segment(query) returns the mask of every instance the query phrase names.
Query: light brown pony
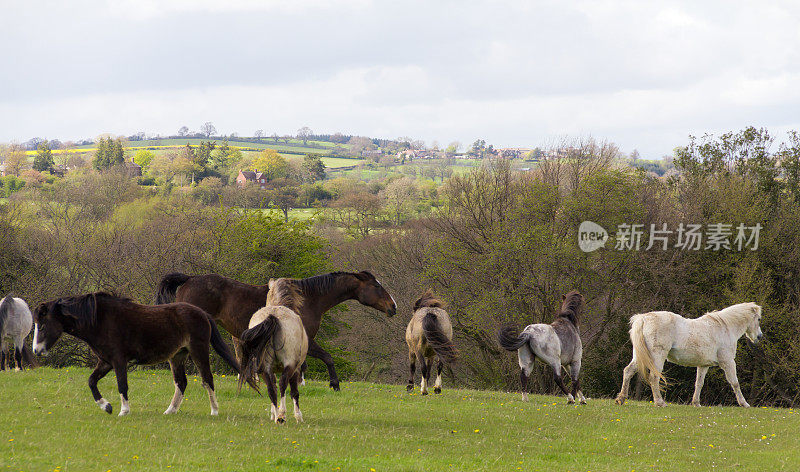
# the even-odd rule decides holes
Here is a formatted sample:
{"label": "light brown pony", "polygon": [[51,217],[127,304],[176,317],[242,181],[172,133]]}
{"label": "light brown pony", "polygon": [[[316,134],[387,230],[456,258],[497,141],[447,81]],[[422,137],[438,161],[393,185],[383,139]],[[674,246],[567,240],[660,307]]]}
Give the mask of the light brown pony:
{"label": "light brown pony", "polygon": [[[285,393],[288,382],[294,406],[294,416],[298,422],[304,421],[299,406],[299,394],[298,385],[301,379],[301,366],[305,360],[308,350],[309,340],[300,317],[297,313],[303,305],[303,298],[290,279],[270,279],[266,305],[251,316],[248,328],[240,334],[243,372],[239,379],[239,392],[245,380],[259,372],[267,386],[271,402],[270,419],[278,423],[284,423],[286,414]],[[278,406],[274,370],[276,361],[283,365],[283,371],[280,378],[280,406]]]}
{"label": "light brown pony", "polygon": [[405,339],[409,349],[410,375],[407,390],[412,391],[414,387],[415,364],[417,360],[421,365],[422,374],[421,385],[421,395],[428,395],[427,387],[434,358],[438,356],[437,376],[434,387],[434,393],[440,394],[442,384],[441,375],[443,363],[453,363],[457,357],[457,351],[452,341],[453,333],[451,322],[447,313],[444,309],[445,305],[443,301],[436,298],[430,288],[415,302],[413,315],[407,327]]}

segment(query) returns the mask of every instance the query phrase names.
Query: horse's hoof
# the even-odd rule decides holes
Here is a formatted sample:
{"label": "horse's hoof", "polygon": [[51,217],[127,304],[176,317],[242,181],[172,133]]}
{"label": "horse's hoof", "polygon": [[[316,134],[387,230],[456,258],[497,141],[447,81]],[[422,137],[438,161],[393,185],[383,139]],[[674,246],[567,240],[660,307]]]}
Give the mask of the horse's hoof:
{"label": "horse's hoof", "polygon": [[109,403],[107,403],[104,408],[104,411],[109,414],[111,414],[113,409],[112,405]]}
{"label": "horse's hoof", "polygon": [[338,381],[331,381],[329,385],[330,385],[330,389],[331,388],[335,391],[340,391],[340,386]]}
{"label": "horse's hoof", "polygon": [[569,405],[573,404],[576,402],[573,400],[568,400],[567,403]]}
{"label": "horse's hoof", "polygon": [[434,389],[434,393],[436,394],[440,394],[442,390],[441,389],[440,387],[435,387]]}
{"label": "horse's hoof", "polygon": [[407,384],[407,392],[412,392],[414,388],[413,384],[409,384],[408,386]]}
{"label": "horse's hoof", "polygon": [[587,403],[585,399],[584,399],[580,401],[581,406],[582,405],[586,405]]}
{"label": "horse's hoof", "polygon": [[750,405],[749,404],[745,402],[744,404],[740,405],[741,407],[746,408],[750,408]]}
{"label": "horse's hoof", "polygon": [[692,402],[691,405],[695,407],[701,407],[701,404],[698,402]]}
{"label": "horse's hoof", "polygon": [[421,392],[423,396],[424,395],[428,395],[428,391],[426,390]]}
{"label": "horse's hoof", "polygon": [[118,416],[120,416],[120,417],[128,415],[130,412],[130,410],[121,410]]}
{"label": "horse's hoof", "polygon": [[277,424],[284,424],[285,422],[285,418],[280,417],[275,420]]}
{"label": "horse's hoof", "polygon": [[667,406],[666,402],[662,401],[654,404],[658,407],[665,407]]}
{"label": "horse's hoof", "polygon": [[624,405],[626,398],[624,397],[618,397],[615,399],[615,403],[618,405]]}

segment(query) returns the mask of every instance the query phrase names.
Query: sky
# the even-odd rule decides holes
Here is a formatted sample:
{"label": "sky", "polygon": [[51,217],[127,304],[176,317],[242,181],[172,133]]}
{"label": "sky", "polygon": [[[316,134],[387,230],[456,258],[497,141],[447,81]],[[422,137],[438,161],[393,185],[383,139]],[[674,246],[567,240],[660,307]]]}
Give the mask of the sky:
{"label": "sky", "polygon": [[637,149],[643,158],[660,158],[695,136],[739,130],[747,126],[766,127],[776,135],[800,127],[800,2],[790,1],[534,1],[209,0],[29,1],[1,0],[4,18],[0,41],[0,142],[25,141],[34,136],[65,141],[94,137],[100,134],[175,134],[183,124],[194,130],[210,120],[220,133],[250,136],[259,128],[267,133],[292,134],[305,125],[317,132],[392,138],[404,136],[444,145],[456,140],[466,145],[479,138],[498,147],[552,146],[564,139],[591,137],[616,143],[625,153]]}

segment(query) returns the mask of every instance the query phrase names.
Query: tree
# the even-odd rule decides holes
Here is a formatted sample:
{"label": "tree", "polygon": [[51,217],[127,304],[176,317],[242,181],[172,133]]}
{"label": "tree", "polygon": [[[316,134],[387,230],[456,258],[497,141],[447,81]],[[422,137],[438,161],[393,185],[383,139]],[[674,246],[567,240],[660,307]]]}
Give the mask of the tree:
{"label": "tree", "polygon": [[134,154],[133,161],[144,169],[148,167],[152,162],[155,157],[154,153],[148,150],[144,149],[140,149]]}
{"label": "tree", "polygon": [[283,186],[275,189],[272,193],[272,202],[283,212],[285,221],[289,222],[288,215],[289,211],[297,206],[297,200],[299,193],[298,187],[288,186]]}
{"label": "tree", "polygon": [[41,142],[38,147],[36,155],[33,162],[33,169],[37,171],[42,172],[51,170],[54,166],[54,162],[51,150],[47,142]]}
{"label": "tree", "polygon": [[206,122],[201,126],[200,130],[202,134],[203,134],[208,138],[209,138],[217,133],[217,131],[214,125],[210,122]]}
{"label": "tree", "polygon": [[178,136],[183,137],[187,136],[189,134],[189,130],[187,126],[182,126],[178,131]]}
{"label": "tree", "polygon": [[640,158],[640,154],[637,149],[635,149],[631,152],[630,157],[630,158],[635,164]]}
{"label": "tree", "polygon": [[263,130],[259,129],[254,132],[254,136],[260,143],[265,134]]}
{"label": "tree", "polygon": [[7,175],[19,175],[21,169],[23,165],[27,160],[25,150],[19,143],[12,143],[0,149],[0,155],[2,155],[5,166],[5,171]]}
{"label": "tree", "polygon": [[326,167],[320,156],[315,154],[306,154],[303,159],[303,169],[306,173],[310,182],[312,182],[325,179],[326,175],[325,171]]}
{"label": "tree", "polygon": [[454,157],[458,152],[461,146],[461,143],[457,141],[453,141],[455,142],[451,142],[446,148],[445,151],[445,155],[448,157]]}
{"label": "tree", "polygon": [[272,180],[278,178],[282,178],[287,176],[289,168],[288,161],[276,151],[272,149],[264,149],[253,162],[254,171],[255,170],[262,172],[267,180]]}
{"label": "tree", "polygon": [[360,136],[354,136],[349,140],[348,144],[350,147],[352,154],[358,156],[362,156],[364,152],[372,150],[376,148],[372,140],[366,137]]}
{"label": "tree", "polygon": [[274,141],[275,144],[278,144],[280,138],[278,134],[277,133],[273,133],[271,136],[271,137]]}
{"label": "tree", "polygon": [[305,126],[301,128],[300,128],[297,133],[297,137],[303,141],[303,142],[304,147],[312,134],[312,130],[309,127]]}

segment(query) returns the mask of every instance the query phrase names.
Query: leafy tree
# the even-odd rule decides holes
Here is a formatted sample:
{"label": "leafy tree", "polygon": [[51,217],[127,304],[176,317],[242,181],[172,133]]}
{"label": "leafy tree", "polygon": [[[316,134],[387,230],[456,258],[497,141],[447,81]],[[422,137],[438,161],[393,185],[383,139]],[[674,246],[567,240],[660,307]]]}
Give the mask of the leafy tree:
{"label": "leafy tree", "polygon": [[309,127],[305,126],[301,128],[300,128],[297,133],[297,137],[303,141],[303,145],[306,145],[309,139],[312,134],[312,130]]}
{"label": "leafy tree", "polygon": [[25,149],[19,143],[13,143],[3,147],[0,150],[0,155],[2,155],[5,166],[6,175],[19,175],[21,169],[23,165],[27,160]]}
{"label": "leafy tree", "polygon": [[51,149],[47,142],[41,142],[38,147],[36,155],[33,162],[33,169],[40,172],[49,171],[54,167],[54,162]]}
{"label": "leafy tree", "polygon": [[257,158],[252,162],[253,169],[262,172],[267,180],[272,180],[278,178],[282,178],[288,176],[289,165],[285,158],[276,151],[272,149],[266,149],[259,154]]}
{"label": "leafy tree", "polygon": [[320,156],[315,154],[306,154],[303,159],[303,169],[308,176],[310,181],[312,182],[325,179],[326,175],[325,171],[326,167]]}
{"label": "leafy tree", "polygon": [[103,170],[116,165],[122,164],[124,161],[124,151],[121,138],[113,139],[110,137],[103,137],[98,140],[94,158],[92,163],[94,168],[98,170]]}
{"label": "leafy tree", "polygon": [[182,126],[178,131],[178,136],[183,137],[187,136],[189,133],[189,128],[186,126]]}
{"label": "leafy tree", "polygon": [[156,155],[151,151],[144,149],[140,149],[134,154],[133,161],[144,169],[148,167],[152,162]]}

